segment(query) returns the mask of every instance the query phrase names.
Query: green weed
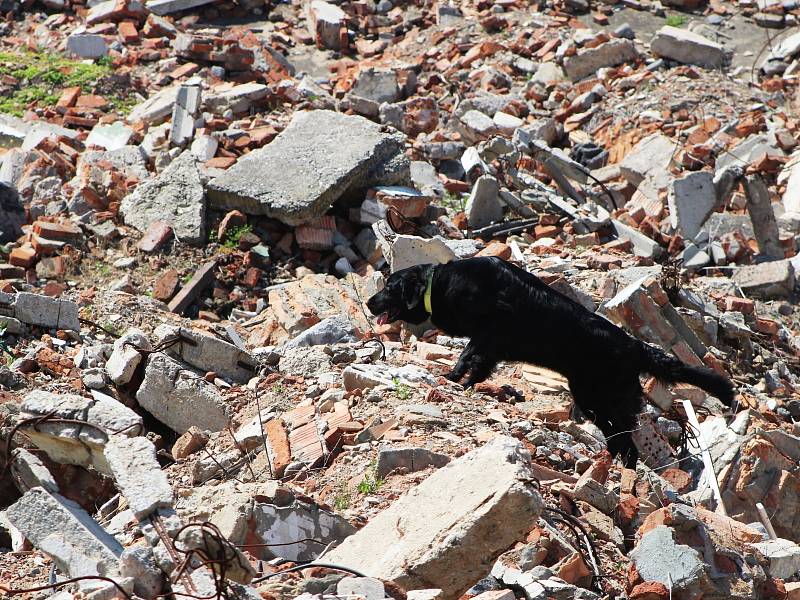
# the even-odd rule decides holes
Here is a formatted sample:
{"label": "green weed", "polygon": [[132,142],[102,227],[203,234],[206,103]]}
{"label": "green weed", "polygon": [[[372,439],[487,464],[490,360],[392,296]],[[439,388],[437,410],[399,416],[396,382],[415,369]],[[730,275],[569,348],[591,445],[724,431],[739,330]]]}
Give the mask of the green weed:
{"label": "green weed", "polygon": [[395,386],[395,395],[400,399],[405,401],[411,398],[413,390],[409,385],[401,383],[398,378],[393,378],[393,383]]}
{"label": "green weed", "polygon": [[665,21],[666,25],[674,27],[681,27],[686,24],[688,18],[684,15],[679,14],[675,15],[671,15],[667,17]]}
{"label": "green weed", "polygon": [[346,483],[342,483],[339,488],[335,497],[333,504],[336,509],[341,511],[345,510],[349,508],[351,503],[351,495],[347,487]]}
{"label": "green weed", "polygon": [[252,233],[252,225],[246,224],[239,227],[235,227],[230,230],[225,237],[224,247],[231,250],[238,248],[239,242],[242,235],[248,233]]}
{"label": "green weed", "polygon": [[[0,111],[21,116],[26,108],[33,103],[43,106],[51,105],[56,103],[64,87],[81,87],[84,92],[89,92],[97,81],[109,75],[113,72],[110,58],[101,59],[93,63],[77,61],[56,53],[27,51],[25,52],[0,52],[0,75],[11,76],[19,81],[19,87],[4,96],[0,101]],[[135,99],[112,97],[107,98],[115,107],[119,105],[120,113],[131,108],[135,103]]]}
{"label": "green weed", "polygon": [[374,461],[370,466],[368,471],[365,475],[363,480],[358,485],[358,491],[362,494],[367,495],[376,492],[385,482],[384,480],[378,477],[376,472],[377,466]]}
{"label": "green weed", "polygon": [[440,202],[440,204],[452,212],[460,212],[465,211],[466,201],[462,195],[447,191]]}

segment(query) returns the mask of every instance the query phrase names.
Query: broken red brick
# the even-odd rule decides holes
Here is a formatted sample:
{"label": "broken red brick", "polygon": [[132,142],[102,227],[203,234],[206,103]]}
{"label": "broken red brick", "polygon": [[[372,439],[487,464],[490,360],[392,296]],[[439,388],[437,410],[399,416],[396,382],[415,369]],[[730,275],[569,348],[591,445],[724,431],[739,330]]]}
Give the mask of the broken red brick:
{"label": "broken red brick", "polygon": [[220,223],[217,232],[217,239],[221,242],[225,241],[228,234],[233,229],[242,227],[247,224],[247,216],[243,213],[237,210],[230,210],[225,216]]}
{"label": "broken red brick", "polygon": [[480,251],[477,256],[496,256],[504,260],[509,260],[512,255],[511,247],[504,243],[495,241],[490,243],[487,247]]}
{"label": "broken red brick", "polygon": [[264,425],[264,431],[266,438],[265,442],[269,451],[270,462],[273,472],[273,477],[278,478],[282,477],[285,470],[291,461],[291,455],[289,439],[286,433],[284,422],[280,419],[272,419]]}
{"label": "broken red brick", "polygon": [[760,332],[771,336],[775,336],[778,334],[780,327],[779,323],[771,319],[763,318],[758,317],[755,321],[755,329]]}
{"label": "broken red brick", "polygon": [[142,251],[148,253],[154,252],[160,248],[171,239],[173,232],[172,228],[166,223],[162,221],[154,221],[148,228],[143,237],[136,246]]}
{"label": "broken red brick", "polygon": [[753,314],[755,308],[752,300],[745,298],[741,298],[733,296],[728,296],[724,298],[724,310],[740,312],[743,314]]}
{"label": "broken red brick", "polygon": [[75,241],[79,240],[83,237],[80,229],[74,224],[67,221],[60,223],[54,223],[40,220],[33,223],[33,232],[39,236],[48,240],[69,241]]}
{"label": "broken red brick", "polygon": [[129,21],[123,21],[118,24],[117,30],[119,35],[125,43],[131,43],[136,42],[139,38],[139,33],[136,28],[135,24]]}
{"label": "broken red brick", "polygon": [[205,162],[204,165],[206,168],[227,169],[237,162],[236,157],[229,157],[219,156],[211,159]]}
{"label": "broken red brick", "polygon": [[163,302],[168,302],[174,295],[177,291],[180,282],[180,278],[177,270],[173,269],[169,269],[161,274],[156,280],[153,289],[153,298]]}
{"label": "broken red brick", "polygon": [[77,86],[73,87],[65,88],[62,92],[60,97],[56,105],[57,108],[66,108],[75,106],[77,100],[81,93],[81,88]]}
{"label": "broken red brick", "polygon": [[647,581],[634,586],[628,596],[632,600],[669,600],[671,595],[669,590],[663,583],[652,581]]}
{"label": "broken red brick", "polygon": [[35,250],[29,246],[21,246],[13,249],[9,256],[9,263],[17,267],[28,268],[32,267],[35,263],[37,258]]}

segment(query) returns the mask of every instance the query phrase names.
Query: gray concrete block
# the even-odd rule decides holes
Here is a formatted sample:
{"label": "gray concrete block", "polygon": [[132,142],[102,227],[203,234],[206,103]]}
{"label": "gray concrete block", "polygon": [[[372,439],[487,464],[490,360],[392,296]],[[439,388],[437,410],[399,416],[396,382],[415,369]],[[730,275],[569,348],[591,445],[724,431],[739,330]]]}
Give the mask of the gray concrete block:
{"label": "gray concrete block", "polygon": [[141,436],[132,438],[121,436],[111,436],[104,449],[104,453],[117,487],[127,500],[130,509],[139,520],[143,519],[159,508],[171,508],[173,492],[165,474],[158,463],[154,444],[149,440]]}
{"label": "gray concrete block", "polygon": [[24,323],[42,327],[80,331],[79,312],[77,304],[67,300],[26,292],[18,292],[16,300],[14,314],[15,318]]}
{"label": "gray concrete block", "polygon": [[455,599],[477,580],[485,575],[491,562],[502,552],[526,535],[541,511],[543,500],[530,482],[535,479],[530,468],[530,455],[518,441],[508,437],[496,437],[490,442],[443,467],[401,497],[326,556],[326,560],[347,565],[381,579],[393,581],[406,589],[438,587],[442,589],[442,599]]}
{"label": "gray concrete block", "polygon": [[[290,225],[299,225],[325,213],[336,199],[352,187],[367,187],[379,183],[394,184],[400,181],[386,181],[387,173],[380,168],[396,157],[401,158],[405,138],[400,134],[383,132],[381,126],[361,117],[344,115],[330,111],[318,110],[296,113],[288,127],[268,145],[245,156],[223,174],[209,182],[208,196],[215,208],[234,208],[250,214],[263,214],[280,220]],[[405,158],[407,178],[408,162]]]}
{"label": "gray concrete block", "polygon": [[230,408],[218,391],[216,387],[186,368],[179,362],[162,353],[156,353],[149,356],[143,381],[136,395],[137,400],[142,407],[163,423],[178,433],[184,433],[192,426],[196,426],[203,430],[220,431],[230,424]]}
{"label": "gray concrete block", "polygon": [[61,571],[71,577],[98,575],[115,577],[118,573],[118,559],[123,550],[122,546],[83,510],[78,504],[57,494],[49,493],[42,488],[33,488],[27,492],[14,504],[7,509],[6,514],[9,520],[35,547],[51,556]]}
{"label": "gray concrete block", "polygon": [[213,336],[189,329],[163,324],[155,329],[154,336],[157,344],[180,337],[186,341],[177,343],[165,349],[166,354],[180,359],[197,369],[204,372],[213,371],[225,379],[243,384],[258,374],[258,363],[250,354],[232,344]]}
{"label": "gray concrete block", "polygon": [[86,467],[91,466],[107,476],[110,472],[103,451],[109,435],[136,436],[143,431],[142,418],[124,405],[109,397],[97,400],[70,394],[59,395],[40,390],[36,390],[29,393],[22,402],[20,415],[23,420],[52,414],[52,417],[77,421],[81,423],[47,422],[21,428],[33,444],[47,453],[53,461]]}

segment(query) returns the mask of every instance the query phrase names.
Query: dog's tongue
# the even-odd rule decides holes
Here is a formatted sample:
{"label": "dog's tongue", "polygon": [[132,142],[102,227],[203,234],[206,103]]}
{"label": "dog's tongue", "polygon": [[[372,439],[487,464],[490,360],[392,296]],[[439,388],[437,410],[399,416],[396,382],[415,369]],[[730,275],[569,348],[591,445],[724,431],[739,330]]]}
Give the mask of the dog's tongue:
{"label": "dog's tongue", "polygon": [[389,318],[388,312],[384,312],[379,315],[376,319],[377,323],[380,325],[386,324],[388,322]]}

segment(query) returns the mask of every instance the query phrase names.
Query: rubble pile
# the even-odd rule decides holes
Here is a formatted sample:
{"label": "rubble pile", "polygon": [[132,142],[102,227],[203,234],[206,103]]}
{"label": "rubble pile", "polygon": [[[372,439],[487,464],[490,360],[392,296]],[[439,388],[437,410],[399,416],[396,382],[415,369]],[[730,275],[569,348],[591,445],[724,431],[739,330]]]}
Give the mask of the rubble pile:
{"label": "rubble pile", "polygon": [[[398,2],[394,0],[271,2],[260,0],[0,0],[0,349],[6,357],[0,372],[0,591],[34,600],[196,598],[457,600],[800,598],[800,323],[796,312],[800,186],[796,85],[800,71],[799,7],[791,2],[700,0]],[[730,409],[695,387],[642,380],[646,401],[634,435],[641,461],[631,470],[610,455],[601,430],[575,408],[564,377],[531,364],[502,364],[488,380],[466,390],[444,378],[466,343],[425,325],[376,324],[364,306],[392,271],[423,263],[442,263],[474,256],[512,260],[579,304],[692,365],[704,365],[732,378],[738,402]]]}

